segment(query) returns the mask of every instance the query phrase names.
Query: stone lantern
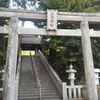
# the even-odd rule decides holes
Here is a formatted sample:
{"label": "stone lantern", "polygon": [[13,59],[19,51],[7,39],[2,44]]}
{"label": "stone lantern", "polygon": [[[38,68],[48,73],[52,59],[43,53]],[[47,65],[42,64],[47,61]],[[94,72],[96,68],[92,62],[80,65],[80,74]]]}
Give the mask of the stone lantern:
{"label": "stone lantern", "polygon": [[68,78],[70,81],[70,85],[73,86],[74,84],[74,82],[76,78],[75,77],[75,73],[77,72],[74,68],[73,70],[73,65],[71,63],[70,67],[71,68],[65,71],[68,73],[69,73],[69,77]]}

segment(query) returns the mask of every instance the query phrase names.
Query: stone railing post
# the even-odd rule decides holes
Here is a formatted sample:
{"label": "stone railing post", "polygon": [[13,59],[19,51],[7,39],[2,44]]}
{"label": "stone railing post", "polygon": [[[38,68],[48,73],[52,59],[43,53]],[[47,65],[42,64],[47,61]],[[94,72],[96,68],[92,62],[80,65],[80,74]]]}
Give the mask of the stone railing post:
{"label": "stone railing post", "polygon": [[65,82],[63,82],[63,100],[68,100],[67,93],[67,87]]}

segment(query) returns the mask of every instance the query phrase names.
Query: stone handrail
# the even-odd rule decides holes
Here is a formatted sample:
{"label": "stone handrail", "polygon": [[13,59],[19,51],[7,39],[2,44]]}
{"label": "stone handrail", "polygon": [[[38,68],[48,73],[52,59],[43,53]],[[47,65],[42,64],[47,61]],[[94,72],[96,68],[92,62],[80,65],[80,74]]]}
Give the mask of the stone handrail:
{"label": "stone handrail", "polygon": [[[65,100],[88,100],[88,95],[87,91],[88,93],[86,85],[76,85],[70,86],[72,85],[66,85],[66,83],[63,83],[64,85],[63,84],[64,88],[64,94],[62,94],[66,96],[66,99],[62,99]],[[98,100],[100,100],[100,87],[98,84],[97,88],[98,96]]]}
{"label": "stone handrail", "polygon": [[17,67],[16,71],[15,82],[15,100],[18,100],[18,93],[19,81],[20,72],[21,62],[21,54],[19,54],[18,60],[17,64],[18,62],[16,69]]}
{"label": "stone handrail", "polygon": [[59,77],[53,69],[44,56],[40,50],[38,51],[39,55],[39,56],[41,60],[44,65],[45,69],[47,70],[51,77],[55,85],[58,90],[58,91],[62,97],[62,94],[63,84]]}
{"label": "stone handrail", "polygon": [[66,86],[67,93],[68,97],[68,99],[72,99],[77,98],[77,100],[79,99],[83,99],[81,98],[85,99],[89,98],[87,96],[87,89],[85,85],[74,85],[72,86]]}
{"label": "stone handrail", "polygon": [[35,77],[37,84],[37,88],[39,88],[39,99],[41,100],[41,84],[38,74],[37,70],[34,59],[33,58],[31,54],[30,52],[30,55],[32,64],[33,72],[34,70]]}

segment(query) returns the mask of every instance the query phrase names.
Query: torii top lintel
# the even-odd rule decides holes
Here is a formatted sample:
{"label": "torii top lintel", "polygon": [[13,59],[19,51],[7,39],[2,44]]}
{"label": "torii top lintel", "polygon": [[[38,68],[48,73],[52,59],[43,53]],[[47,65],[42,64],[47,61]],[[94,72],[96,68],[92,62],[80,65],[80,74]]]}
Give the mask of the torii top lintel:
{"label": "torii top lintel", "polygon": [[[32,11],[26,10],[20,10],[14,9],[0,8],[0,17],[9,18],[13,16],[17,17],[21,19],[33,20],[37,20],[35,19],[40,20],[46,20],[47,18],[47,12],[45,11],[34,11],[30,10]],[[74,21],[78,22],[86,20],[93,23],[100,23],[100,13],[82,13],[68,12],[58,12],[57,15],[57,20],[64,21]]]}

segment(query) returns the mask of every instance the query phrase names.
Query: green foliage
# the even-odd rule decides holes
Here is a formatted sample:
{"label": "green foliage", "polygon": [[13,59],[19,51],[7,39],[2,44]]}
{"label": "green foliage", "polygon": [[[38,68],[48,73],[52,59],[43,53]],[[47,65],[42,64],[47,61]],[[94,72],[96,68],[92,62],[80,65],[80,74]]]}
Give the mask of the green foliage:
{"label": "green foliage", "polygon": [[98,0],[42,0],[40,3],[40,7],[46,10],[47,9],[56,9],[60,11],[64,11],[77,12],[92,12],[99,11],[100,9],[99,4],[100,6],[100,1]]}
{"label": "green foliage", "polygon": [[[0,33],[0,69],[1,71],[4,67],[4,58],[5,60],[4,55],[5,55],[4,52],[4,36],[6,35],[1,35]],[[0,7],[9,7],[9,0],[0,0]],[[5,19],[1,18],[0,19],[0,26],[5,26],[3,25],[7,23],[6,22]],[[3,82],[0,80],[0,86],[1,88],[3,83]],[[0,100],[2,100],[1,97],[2,93],[0,93]],[[0,78],[1,80],[2,75],[0,73]]]}
{"label": "green foliage", "polygon": [[4,55],[4,36],[6,35],[1,35],[0,33],[0,45],[1,43],[0,48],[0,70],[3,69],[4,63],[5,58],[4,57],[5,53]]}
{"label": "green foliage", "polygon": [[42,2],[40,2],[40,8],[42,5],[42,8],[46,10],[47,8],[50,9],[58,9],[58,10],[62,9],[66,6],[64,2],[61,1],[63,0],[42,0]]}
{"label": "green foliage", "polygon": [[94,64],[96,68],[100,68],[100,39],[98,38],[93,38],[91,39],[92,45],[92,49],[94,61]]}
{"label": "green foliage", "polygon": [[77,74],[77,79],[79,79],[83,78],[78,76],[83,76],[84,73],[83,62],[82,52],[81,39],[76,37],[50,37],[48,38],[44,38],[42,42],[43,42],[42,45],[44,53],[46,56],[48,60],[52,66],[56,71],[64,82],[65,81],[67,80],[66,76],[67,78],[66,73],[66,69],[68,69],[70,64],[73,64],[75,68],[76,69],[78,69],[76,70],[82,73],[77,73],[78,75]]}
{"label": "green foliage", "polygon": [[9,6],[9,2],[11,1],[8,0],[0,0],[0,7],[8,7]]}
{"label": "green foliage", "polygon": [[[3,53],[4,45],[4,35],[1,35],[0,33],[0,70],[3,66],[3,61],[4,51]],[[0,0],[0,7],[9,7],[9,0]],[[6,25],[6,23],[5,19],[1,18],[0,19],[0,26],[3,26],[5,23]]]}
{"label": "green foliage", "polygon": [[[5,60],[5,56],[6,54],[4,53],[7,53],[3,50],[7,48],[3,46],[7,46],[6,43],[7,42],[6,39],[5,37],[4,39],[5,35],[1,34],[0,35],[0,70],[3,69],[4,64]],[[6,19],[1,18],[0,21],[0,26],[4,26],[6,23],[6,26],[8,22],[4,20]],[[4,44],[4,42],[5,42],[5,43]]]}
{"label": "green foliage", "polygon": [[[65,11],[80,12],[95,12],[100,10],[100,6],[99,8],[100,4],[100,1],[98,0],[13,0],[13,6],[16,6],[18,8],[27,9],[31,8],[29,9],[34,9],[35,7],[38,9],[44,10],[49,9],[56,9],[60,11]],[[36,6],[38,3],[39,7],[37,7]],[[8,0],[4,0],[6,1]]]}
{"label": "green foliage", "polygon": [[[52,66],[57,72],[63,81],[65,81],[67,80],[66,71],[64,71],[70,67],[68,66],[72,63],[73,64],[75,69],[78,71],[77,75],[76,75],[78,80],[77,83],[85,78],[84,75],[83,55],[82,51],[81,38],[71,37],[44,37],[42,46],[43,48],[44,53],[46,56],[48,60]],[[42,0],[41,4],[40,2],[40,7],[45,10],[48,9],[56,9],[60,11],[77,12],[99,12],[100,10],[100,1],[98,0]],[[100,68],[100,39],[96,38],[93,38],[91,39],[92,43],[93,53],[94,59],[94,63],[95,67]],[[79,23],[70,23],[58,22],[61,24],[57,26],[59,27],[57,28],[70,29],[75,29],[80,28],[80,27]],[[92,25],[91,23],[90,28],[99,29],[100,31],[100,25]]]}

